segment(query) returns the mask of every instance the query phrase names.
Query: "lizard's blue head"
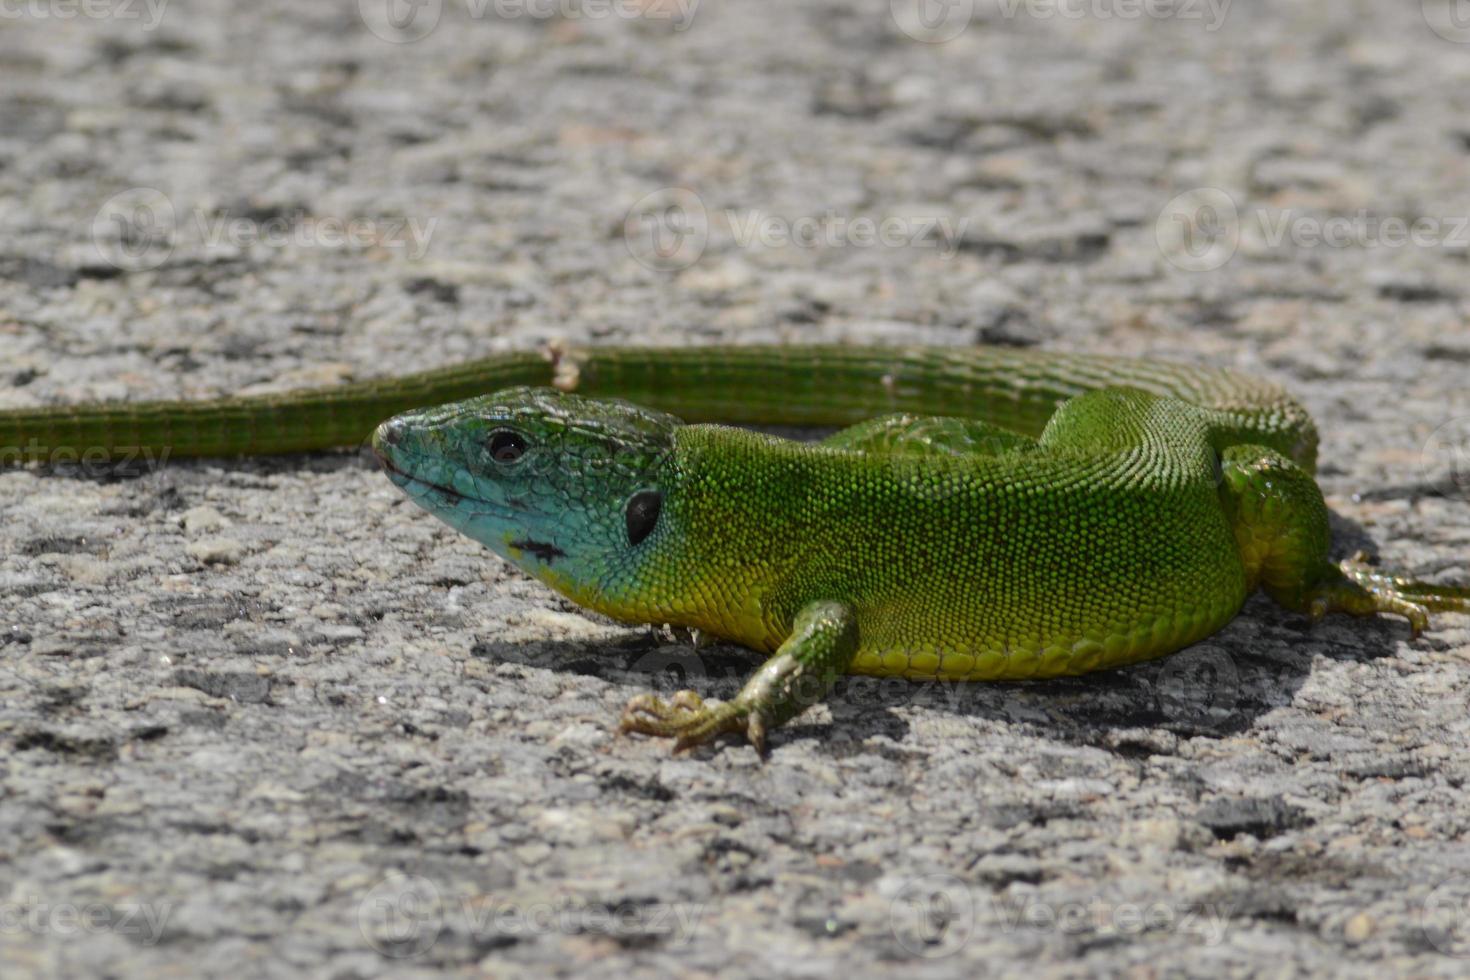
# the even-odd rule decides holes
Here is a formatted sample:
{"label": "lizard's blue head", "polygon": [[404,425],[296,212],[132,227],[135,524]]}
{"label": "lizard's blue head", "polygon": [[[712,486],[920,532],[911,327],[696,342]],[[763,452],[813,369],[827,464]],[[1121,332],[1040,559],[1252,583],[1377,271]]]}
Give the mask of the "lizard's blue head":
{"label": "lizard's blue head", "polygon": [[547,389],[521,387],[434,408],[410,411],[382,423],[373,435],[373,447],[391,480],[430,513],[576,600],[595,607],[608,578],[637,560],[639,549],[657,537],[677,418],[621,402],[592,400]]}

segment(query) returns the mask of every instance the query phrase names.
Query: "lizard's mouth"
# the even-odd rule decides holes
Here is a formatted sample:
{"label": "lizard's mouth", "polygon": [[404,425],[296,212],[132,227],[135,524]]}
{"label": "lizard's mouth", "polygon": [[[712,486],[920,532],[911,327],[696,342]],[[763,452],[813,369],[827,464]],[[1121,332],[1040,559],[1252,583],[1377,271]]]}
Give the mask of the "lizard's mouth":
{"label": "lizard's mouth", "polygon": [[[548,564],[565,553],[555,546],[534,539],[525,532],[534,528],[535,521],[519,500],[494,500],[456,488],[456,463],[433,455],[422,455],[404,441],[404,429],[391,420],[379,426],[372,440],[373,453],[389,481],[422,508],[500,553],[508,546],[536,556]],[[477,482],[472,479],[466,489],[472,489]]]}
{"label": "lizard's mouth", "polygon": [[440,494],[452,503],[458,503],[469,498],[455,490],[423,479],[415,474],[397,465],[390,455],[380,447],[375,445],[373,451],[379,463],[392,482],[402,489],[419,488]]}
{"label": "lizard's mouth", "polygon": [[[375,445],[374,453],[383,469],[393,483],[412,497],[418,497],[431,493],[440,496],[444,504],[451,508],[466,501],[488,507],[488,502],[475,499],[442,485],[424,480],[398,465],[384,449]],[[518,540],[507,540],[508,546],[531,555],[547,566],[568,554],[555,544],[536,540],[523,534]]]}
{"label": "lizard's mouth", "polygon": [[446,509],[458,508],[461,504],[468,504],[477,513],[509,520],[520,516],[514,507],[506,507],[481,498],[470,496],[445,485],[427,480],[396,462],[390,453],[375,445],[373,449],[375,456],[392,483],[411,497],[419,498],[429,494],[436,496]]}

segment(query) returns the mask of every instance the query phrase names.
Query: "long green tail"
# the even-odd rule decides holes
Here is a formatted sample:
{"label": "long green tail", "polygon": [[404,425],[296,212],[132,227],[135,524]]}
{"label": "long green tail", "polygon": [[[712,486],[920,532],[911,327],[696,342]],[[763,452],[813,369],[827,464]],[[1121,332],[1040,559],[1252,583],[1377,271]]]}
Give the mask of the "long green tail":
{"label": "long green tail", "polygon": [[167,401],[105,403],[0,411],[0,464],[83,456],[96,461],[133,457],[141,452],[152,458],[284,453],[360,444],[379,421],[413,407],[465,398],[505,385],[547,383],[551,366],[545,357],[529,353],[508,355],[414,375],[280,394],[201,401]]}
{"label": "long green tail", "polygon": [[1096,388],[1125,385],[1233,413],[1241,425],[1310,470],[1315,464],[1317,432],[1305,409],[1276,385],[1225,370],[1127,359],[1004,348],[906,348],[805,346],[586,348],[505,354],[417,374],[283,394],[217,400],[95,404],[0,411],[0,465],[80,456],[97,462],[146,454],[153,458],[285,453],[361,444],[380,421],[408,409],[463,399],[512,385],[552,385],[594,396],[621,397],[680,415],[687,420],[758,424],[843,425],[889,411],[979,417],[1021,432],[1038,435],[1059,402]]}

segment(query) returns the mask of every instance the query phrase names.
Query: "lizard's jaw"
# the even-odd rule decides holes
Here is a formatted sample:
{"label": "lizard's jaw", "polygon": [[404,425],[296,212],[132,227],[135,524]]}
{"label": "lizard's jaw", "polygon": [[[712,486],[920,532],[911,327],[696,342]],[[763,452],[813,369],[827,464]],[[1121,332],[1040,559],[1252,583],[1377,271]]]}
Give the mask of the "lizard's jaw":
{"label": "lizard's jaw", "polygon": [[[439,508],[425,502],[426,497],[434,497],[444,506],[455,507],[470,499],[463,494],[453,489],[418,476],[395,459],[394,454],[379,446],[375,438],[373,447],[376,458],[391,482],[431,512],[439,514]],[[480,500],[475,503],[486,503]]]}
{"label": "lizard's jaw", "polygon": [[375,431],[372,443],[374,454],[390,481],[421,507],[465,533],[473,531],[460,525],[474,518],[490,518],[502,522],[516,517],[514,509],[469,494],[454,487],[445,466],[434,458],[425,458],[402,447],[403,433],[398,420],[388,420]]}
{"label": "lizard's jaw", "polygon": [[418,479],[395,463],[392,457],[382,449],[375,445],[374,452],[378,462],[391,482],[401,488],[406,488],[411,484],[417,484],[427,487],[432,487],[445,495],[462,498],[460,494],[447,488],[429,484],[424,481]]}

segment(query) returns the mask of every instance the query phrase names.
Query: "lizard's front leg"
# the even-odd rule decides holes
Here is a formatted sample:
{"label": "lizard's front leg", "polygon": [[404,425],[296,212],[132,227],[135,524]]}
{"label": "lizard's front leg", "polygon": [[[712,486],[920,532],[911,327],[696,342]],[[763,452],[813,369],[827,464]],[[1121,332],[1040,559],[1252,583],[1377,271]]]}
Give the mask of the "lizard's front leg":
{"label": "lizard's front leg", "polygon": [[667,703],[649,693],[633,698],[623,712],[620,731],[676,737],[675,753],[706,742],[725,732],[742,732],[760,754],[765,755],[766,732],[804,711],[823,697],[847,669],[858,650],[858,632],[855,614],[849,605],[831,600],[810,603],[797,614],[791,635],[729,702],[704,701],[691,690],[680,691]]}

